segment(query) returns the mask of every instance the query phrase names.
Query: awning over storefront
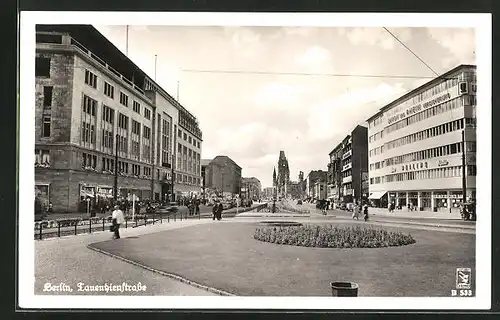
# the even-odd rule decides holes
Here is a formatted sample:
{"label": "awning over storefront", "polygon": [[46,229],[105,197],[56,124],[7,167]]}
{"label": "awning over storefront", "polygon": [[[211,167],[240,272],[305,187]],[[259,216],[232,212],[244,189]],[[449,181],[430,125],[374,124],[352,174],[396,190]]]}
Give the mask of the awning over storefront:
{"label": "awning over storefront", "polygon": [[378,200],[384,196],[387,192],[385,191],[374,191],[376,192],[371,192],[368,198],[369,199]]}

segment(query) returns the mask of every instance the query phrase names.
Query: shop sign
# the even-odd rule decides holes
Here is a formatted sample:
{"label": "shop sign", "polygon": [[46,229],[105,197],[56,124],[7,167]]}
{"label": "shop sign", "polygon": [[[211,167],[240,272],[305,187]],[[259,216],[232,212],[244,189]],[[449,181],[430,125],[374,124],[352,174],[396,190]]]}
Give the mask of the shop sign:
{"label": "shop sign", "polygon": [[448,160],[439,160],[438,162],[438,166],[445,166],[449,164]]}
{"label": "shop sign", "polygon": [[402,171],[417,170],[425,168],[428,168],[428,162],[421,162],[419,163],[414,163],[403,165],[402,166]]}

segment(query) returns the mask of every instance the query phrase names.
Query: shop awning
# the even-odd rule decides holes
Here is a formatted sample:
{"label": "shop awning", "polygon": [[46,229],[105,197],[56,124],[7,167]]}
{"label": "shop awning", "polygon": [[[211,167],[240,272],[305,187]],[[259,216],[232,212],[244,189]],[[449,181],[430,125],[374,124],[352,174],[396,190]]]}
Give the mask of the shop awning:
{"label": "shop awning", "polygon": [[386,191],[374,191],[376,192],[371,192],[368,198],[369,199],[379,200],[382,197],[388,192]]}

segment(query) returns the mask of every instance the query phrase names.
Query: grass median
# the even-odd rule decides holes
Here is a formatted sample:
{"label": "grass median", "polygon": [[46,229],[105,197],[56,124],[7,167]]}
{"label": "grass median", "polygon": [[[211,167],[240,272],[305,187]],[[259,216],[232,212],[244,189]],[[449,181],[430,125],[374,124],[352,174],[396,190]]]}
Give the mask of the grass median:
{"label": "grass median", "polygon": [[[475,235],[423,230],[400,229],[393,227],[380,227],[390,231],[410,232],[417,243],[400,247],[376,248],[351,248],[347,249],[302,247],[262,242],[253,238],[255,230],[261,224],[224,221],[211,223],[146,235],[131,239],[124,238],[117,241],[108,241],[92,244],[92,246],[150,267],[183,277],[201,284],[243,296],[331,296],[329,283],[333,281],[350,281],[359,283],[359,296],[450,296],[450,289],[455,289],[455,272],[457,267],[470,267],[475,278]],[[346,226],[363,224],[347,222]]]}

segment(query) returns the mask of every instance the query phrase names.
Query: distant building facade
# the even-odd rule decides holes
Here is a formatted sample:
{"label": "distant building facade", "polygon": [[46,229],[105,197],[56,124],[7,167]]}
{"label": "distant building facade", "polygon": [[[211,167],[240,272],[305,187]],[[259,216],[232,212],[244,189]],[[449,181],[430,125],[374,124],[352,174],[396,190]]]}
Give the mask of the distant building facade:
{"label": "distant building facade", "polygon": [[218,195],[233,196],[240,193],[241,189],[242,168],[227,156],[217,156],[212,160],[211,160],[206,169],[206,187],[215,190]]}
{"label": "distant building facade", "polygon": [[263,189],[262,196],[263,198],[268,199],[272,198],[274,194],[274,188],[272,187],[267,187]]}
{"label": "distant building facade", "polygon": [[307,197],[316,200],[321,200],[325,198],[327,193],[326,186],[327,176],[327,172],[322,170],[311,170],[306,179],[306,183]]}
{"label": "distant building facade", "polygon": [[260,199],[261,195],[261,190],[262,188],[260,180],[254,177],[244,177],[242,178],[241,189],[241,196],[242,198],[251,199]]}

